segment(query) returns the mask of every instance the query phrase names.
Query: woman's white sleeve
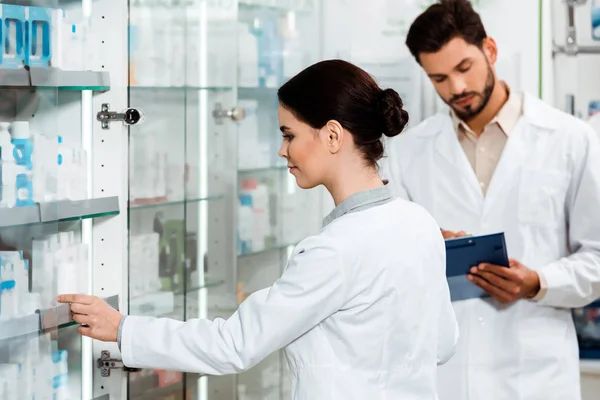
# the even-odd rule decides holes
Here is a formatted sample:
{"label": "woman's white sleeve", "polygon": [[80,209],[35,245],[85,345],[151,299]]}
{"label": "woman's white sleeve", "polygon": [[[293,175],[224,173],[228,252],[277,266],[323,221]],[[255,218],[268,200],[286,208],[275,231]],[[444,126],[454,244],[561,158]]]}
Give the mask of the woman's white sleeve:
{"label": "woman's white sleeve", "polygon": [[195,319],[184,322],[162,318],[128,316],[123,326],[121,349],[124,365],[131,367],[137,367],[176,370],[217,375],[236,373],[249,369],[273,352],[284,347],[314,327],[341,308],[345,301],[346,293],[346,281],[345,270],[340,252],[332,239],[324,236],[311,236],[300,243],[281,277],[269,288],[256,292],[246,299],[229,319],[216,319],[212,321],[204,319]]}

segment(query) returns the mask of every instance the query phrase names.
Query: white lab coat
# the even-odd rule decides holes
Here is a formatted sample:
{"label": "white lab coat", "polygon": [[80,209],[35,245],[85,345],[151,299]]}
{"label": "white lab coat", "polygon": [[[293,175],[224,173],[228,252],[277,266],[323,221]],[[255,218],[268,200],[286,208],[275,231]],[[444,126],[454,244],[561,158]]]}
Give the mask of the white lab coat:
{"label": "white lab coat", "polygon": [[446,112],[435,115],[411,130],[388,142],[386,146],[388,157],[383,163],[382,176],[390,180],[396,194],[424,206],[444,229],[478,234],[505,232],[509,257],[517,259],[529,268],[541,271],[549,286],[545,297],[539,301],[522,300],[505,307],[490,298],[469,300],[453,303],[459,323],[461,334],[458,351],[449,363],[440,368],[439,391],[441,400],[572,400],[580,399],[578,348],[570,308],[584,306],[600,296],[600,145],[598,135],[584,122],[553,108],[527,93],[524,97],[524,114],[510,135],[485,197],[474,172],[459,142],[450,117]]}
{"label": "white lab coat", "polygon": [[121,348],[124,363],[128,366],[179,370],[217,375],[237,373],[249,369],[273,352],[284,347],[292,379],[292,399],[297,400],[341,400],[392,399],[415,400],[436,399],[436,364],[446,362],[452,355],[458,342],[458,328],[445,279],[445,248],[437,224],[423,208],[400,198],[362,211],[345,214],[326,226],[318,235],[309,237],[296,247],[282,276],[271,287],[252,294],[229,319],[177,321],[168,319],[128,316],[123,326]]}

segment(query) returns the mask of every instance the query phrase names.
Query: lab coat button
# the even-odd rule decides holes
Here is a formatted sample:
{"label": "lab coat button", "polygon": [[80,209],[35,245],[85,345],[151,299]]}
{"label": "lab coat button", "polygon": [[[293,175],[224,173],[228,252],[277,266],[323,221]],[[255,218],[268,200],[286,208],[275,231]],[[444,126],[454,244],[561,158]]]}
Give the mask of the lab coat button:
{"label": "lab coat button", "polygon": [[479,317],[478,320],[478,322],[482,325],[486,324],[485,323],[485,319],[483,317]]}

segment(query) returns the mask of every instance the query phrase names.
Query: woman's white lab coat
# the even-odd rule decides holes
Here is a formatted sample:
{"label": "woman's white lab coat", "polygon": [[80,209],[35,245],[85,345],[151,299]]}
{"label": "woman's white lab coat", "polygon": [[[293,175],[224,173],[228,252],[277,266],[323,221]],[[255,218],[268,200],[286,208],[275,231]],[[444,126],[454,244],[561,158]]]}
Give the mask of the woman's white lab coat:
{"label": "woman's white lab coat", "polygon": [[282,276],[271,287],[252,294],[229,319],[177,321],[168,319],[128,316],[122,327],[121,348],[124,363],[128,366],[169,369],[218,375],[236,373],[249,369],[273,352],[284,347],[292,378],[292,399],[297,400],[436,399],[436,365],[447,361],[453,354],[458,338],[458,330],[445,277],[445,247],[437,224],[423,208],[400,199],[391,199],[388,187],[356,194],[336,208],[321,232],[302,241],[295,249]]}
{"label": "woman's white lab coat", "polygon": [[584,306],[600,296],[600,146],[598,135],[582,121],[550,107],[532,95],[525,95],[523,115],[511,133],[485,196],[459,142],[450,117],[447,113],[437,115],[388,143],[383,177],[387,177],[396,194],[424,206],[444,229],[479,234],[505,232],[508,254],[529,268],[540,271],[549,287],[542,300],[523,300],[504,306],[490,298],[454,302],[461,333],[458,351],[449,363],[440,368],[439,391],[441,400],[580,400],[578,346],[570,308]]}

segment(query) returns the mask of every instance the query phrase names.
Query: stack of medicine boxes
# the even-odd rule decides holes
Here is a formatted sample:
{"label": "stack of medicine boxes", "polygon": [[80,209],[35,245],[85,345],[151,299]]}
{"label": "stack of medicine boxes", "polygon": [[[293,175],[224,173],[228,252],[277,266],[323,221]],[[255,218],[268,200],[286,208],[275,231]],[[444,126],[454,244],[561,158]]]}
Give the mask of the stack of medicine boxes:
{"label": "stack of medicine boxes", "polygon": [[28,7],[3,4],[0,8],[2,51],[0,62],[0,68],[15,69],[26,66],[35,67],[47,67],[51,66],[52,46],[51,33],[54,10],[40,7]]}

